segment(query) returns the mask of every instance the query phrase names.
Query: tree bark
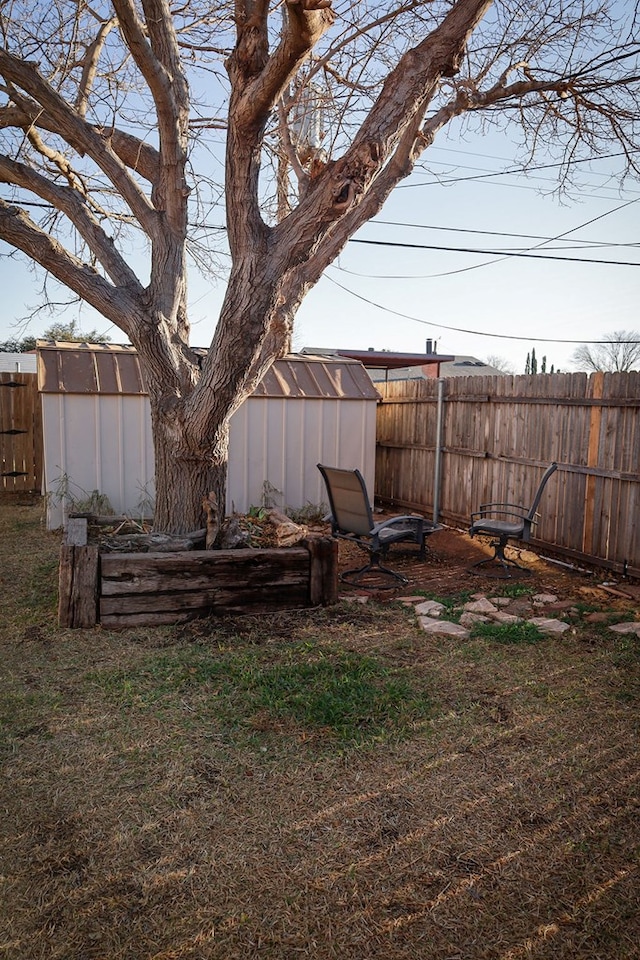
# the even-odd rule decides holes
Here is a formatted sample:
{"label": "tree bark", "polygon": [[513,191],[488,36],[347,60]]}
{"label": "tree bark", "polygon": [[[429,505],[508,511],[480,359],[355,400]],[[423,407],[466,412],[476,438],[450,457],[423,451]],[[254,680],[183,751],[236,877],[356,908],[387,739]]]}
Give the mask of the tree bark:
{"label": "tree bark", "polygon": [[215,493],[223,516],[226,500],[226,480],[228,461],[228,419],[217,424],[210,423],[207,430],[196,439],[191,432],[178,427],[180,420],[173,412],[169,415],[159,408],[158,401],[150,397],[154,439],[156,498],[154,520],[154,530],[178,535],[186,531],[198,529],[204,525],[205,516],[202,504],[205,497],[211,492]]}

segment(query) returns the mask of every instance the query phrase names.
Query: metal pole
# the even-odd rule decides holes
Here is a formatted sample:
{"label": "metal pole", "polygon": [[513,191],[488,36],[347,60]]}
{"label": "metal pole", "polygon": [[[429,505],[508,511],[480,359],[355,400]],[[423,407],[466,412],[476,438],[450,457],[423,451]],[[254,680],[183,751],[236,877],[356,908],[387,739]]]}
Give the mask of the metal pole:
{"label": "metal pole", "polygon": [[442,439],[443,429],[443,414],[444,378],[438,378],[437,383],[437,400],[434,474],[433,511],[433,520],[436,524],[439,518],[440,504],[441,480]]}

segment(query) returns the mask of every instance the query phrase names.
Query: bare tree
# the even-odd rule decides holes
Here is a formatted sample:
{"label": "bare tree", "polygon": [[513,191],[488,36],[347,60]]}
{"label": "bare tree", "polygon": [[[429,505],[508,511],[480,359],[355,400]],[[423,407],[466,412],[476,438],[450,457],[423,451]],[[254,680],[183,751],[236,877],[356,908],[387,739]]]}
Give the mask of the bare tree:
{"label": "bare tree", "polygon": [[500,355],[487,355],[486,361],[487,365],[492,366],[501,373],[508,375],[515,375],[515,366],[508,360]]}
{"label": "bare tree", "polygon": [[574,352],[572,356],[572,363],[575,368],[589,372],[610,371],[627,372],[636,369],[640,369],[640,333],[636,331],[628,331],[622,330],[614,332],[603,337],[604,342],[596,344],[582,344]]}
{"label": "bare tree", "polygon": [[[638,106],[638,25],[627,5],[601,0],[541,0],[505,5],[483,0],[345,0],[261,0],[182,4],[161,0],[54,0],[49,4],[7,0],[0,9],[0,184],[0,236],[119,327],[138,350],[151,405],[156,461],[156,526],[176,533],[199,525],[202,493],[213,489],[224,503],[229,418],[275,358],[287,352],[298,305],[357,229],[379,211],[394,187],[411,173],[439,132],[457,118],[503,125],[515,122],[532,157],[538,147],[558,149],[563,160],[560,183],[570,177],[573,160],[615,148],[627,158],[625,173],[636,173]],[[190,348],[186,295],[190,257],[201,263],[211,254],[199,242],[213,218],[218,189],[210,165],[216,137],[225,139],[224,199],[229,263],[225,296],[210,349],[203,362]],[[139,269],[140,243],[132,256],[131,230],[143,239],[147,266]]]}

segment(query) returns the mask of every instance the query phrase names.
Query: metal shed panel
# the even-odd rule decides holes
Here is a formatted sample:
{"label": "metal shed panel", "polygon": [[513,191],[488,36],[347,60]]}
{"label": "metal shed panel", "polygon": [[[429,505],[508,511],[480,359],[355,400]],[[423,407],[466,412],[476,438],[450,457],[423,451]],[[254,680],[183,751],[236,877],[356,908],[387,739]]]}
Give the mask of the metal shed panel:
{"label": "metal shed panel", "polygon": [[153,478],[154,470],[149,405],[146,397],[111,396],[97,395],[85,397],[77,395],[47,394],[42,396],[43,426],[45,457],[44,471],[47,499],[47,527],[54,530],[64,524],[66,507],[63,493],[67,490],[75,502],[88,498],[94,489],[107,496],[116,513],[141,514],[139,504],[153,496]]}
{"label": "metal shed panel", "polygon": [[[291,356],[275,363],[258,389],[231,417],[227,509],[243,512],[263,502],[265,483],[281,493],[272,495],[276,504],[296,508],[326,502],[326,494],[316,464],[322,462],[345,467],[359,467],[372,495],[375,471],[376,391],[363,368],[353,361],[307,360]],[[133,349],[105,345],[44,345],[38,350],[45,437],[45,485],[49,494],[48,527],[58,527],[64,522],[61,494],[66,484],[75,500],[84,499],[94,490],[107,496],[117,514],[139,515],[144,500],[147,514],[154,491],[153,447],[148,397],[143,392],[138,357]]]}
{"label": "metal shed panel", "polygon": [[253,396],[234,414],[231,421],[227,505],[228,511],[246,512],[252,506],[261,506],[264,494],[273,488],[280,493],[271,492],[276,505],[299,508],[309,503],[316,505],[326,503],[326,492],[316,464],[322,462],[346,468],[359,468],[363,474],[369,491],[373,498],[375,474],[375,449],[376,405],[367,401],[314,400],[259,398]]}

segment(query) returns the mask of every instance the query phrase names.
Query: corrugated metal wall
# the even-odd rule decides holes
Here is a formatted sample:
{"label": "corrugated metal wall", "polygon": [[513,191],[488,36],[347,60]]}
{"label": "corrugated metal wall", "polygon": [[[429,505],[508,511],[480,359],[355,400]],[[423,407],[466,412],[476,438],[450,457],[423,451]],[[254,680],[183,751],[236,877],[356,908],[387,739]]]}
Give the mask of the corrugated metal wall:
{"label": "corrugated metal wall", "polygon": [[273,495],[277,505],[298,508],[308,503],[317,504],[327,501],[325,489],[316,466],[318,462],[346,468],[359,468],[364,475],[371,497],[374,491],[376,408],[375,402],[353,399],[266,399],[250,397],[234,415],[231,422],[228,486],[228,511],[234,508],[239,512],[246,512],[251,505],[261,505],[264,482],[280,491],[282,496]]}
{"label": "corrugated metal wall", "polygon": [[[269,377],[231,418],[227,511],[243,512],[262,503],[266,483],[276,506],[296,508],[327,502],[317,463],[361,469],[372,497],[375,479],[376,401],[378,397],[361,365],[284,360],[270,376],[282,379],[284,384],[269,386]],[[46,490],[48,494],[47,524],[51,530],[64,525],[65,493],[67,502],[87,500],[94,490],[108,498],[116,514],[149,515],[154,489],[154,460],[148,397],[142,393],[92,393],[105,379],[104,370],[96,383],[87,375],[110,362],[108,353],[101,354],[92,348],[89,368],[82,351],[60,353],[47,359],[47,368],[41,371]],[[72,361],[80,367],[75,387],[86,392],[67,392],[71,379],[69,369]],[[317,397],[321,390],[333,391],[333,396]],[[273,396],[276,389],[289,395]],[[118,355],[118,371],[123,357]]]}
{"label": "corrugated metal wall", "polygon": [[47,495],[47,526],[52,530],[64,524],[65,493],[71,503],[86,500],[94,490],[107,497],[116,513],[149,514],[149,506],[145,511],[142,502],[153,497],[154,459],[148,398],[143,396],[56,394],[42,394],[43,427],[45,458],[45,487]]}

